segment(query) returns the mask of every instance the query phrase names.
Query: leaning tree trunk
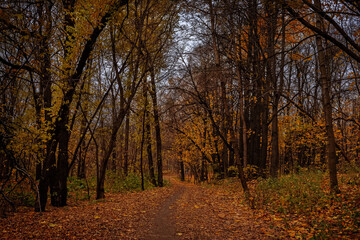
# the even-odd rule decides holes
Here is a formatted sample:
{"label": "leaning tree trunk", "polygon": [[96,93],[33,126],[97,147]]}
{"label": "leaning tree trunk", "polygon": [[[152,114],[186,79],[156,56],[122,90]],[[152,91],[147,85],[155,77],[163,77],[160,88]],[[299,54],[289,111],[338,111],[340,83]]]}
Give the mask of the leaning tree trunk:
{"label": "leaning tree trunk", "polygon": [[[98,38],[112,15],[121,7],[127,4],[129,0],[117,0],[110,6],[108,10],[101,18],[98,25],[93,30],[84,44],[78,62],[73,70],[66,66],[65,68],[66,72],[73,72],[70,76],[66,77],[67,89],[65,89],[61,104],[58,111],[53,128],[51,131],[51,138],[48,142],[48,146],[47,155],[44,161],[44,167],[42,170],[42,175],[40,178],[39,187],[40,194],[41,210],[45,209],[48,188],[49,184],[52,189],[52,196],[57,195],[52,204],[58,206],[62,206],[66,205],[67,191],[66,183],[69,170],[68,157],[68,148],[70,133],[68,129],[70,106],[72,104],[74,96],[76,92],[76,88],[83,75],[84,69]],[[72,31],[75,24],[73,16],[74,10],[74,5],[75,1],[63,1],[64,5],[63,8],[65,13],[64,28],[67,34],[66,35],[65,45],[73,46],[72,45],[74,38]],[[70,47],[65,48],[65,54],[64,59],[71,61],[70,57],[73,49]],[[56,165],[55,161],[56,157],[56,148],[59,143],[58,161]],[[36,206],[35,210],[39,210]]]}
{"label": "leaning tree trunk", "polygon": [[113,126],[112,132],[108,146],[106,147],[106,151],[103,159],[100,164],[99,176],[97,180],[96,197],[96,199],[100,199],[105,198],[104,184],[105,180],[106,171],[107,165],[116,144],[116,140],[118,131],[126,114],[125,110],[121,109],[116,119],[116,121]]}

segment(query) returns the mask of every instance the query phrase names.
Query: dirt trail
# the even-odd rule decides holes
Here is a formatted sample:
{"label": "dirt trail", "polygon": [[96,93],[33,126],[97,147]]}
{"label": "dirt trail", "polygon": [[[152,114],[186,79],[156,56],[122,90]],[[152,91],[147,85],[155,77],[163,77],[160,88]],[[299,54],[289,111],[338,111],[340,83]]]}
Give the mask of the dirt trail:
{"label": "dirt trail", "polygon": [[289,236],[285,236],[276,228],[273,220],[251,210],[241,202],[242,191],[238,189],[231,191],[225,187],[204,187],[180,182],[171,177],[171,187],[158,188],[141,192],[114,194],[107,194],[106,199],[100,202],[88,201],[75,202],[64,208],[54,208],[49,206],[48,211],[41,214],[33,212],[33,208],[20,208],[18,212],[5,219],[0,219],[0,239],[141,239],[145,240],[200,239],[289,239]]}
{"label": "dirt trail", "polygon": [[185,189],[184,185],[179,184],[178,182],[172,178],[172,182],[174,189],[174,193],[164,201],[155,216],[155,218],[151,232],[149,236],[144,239],[153,240],[151,239],[165,240],[176,239],[176,225],[174,213],[175,206],[176,202],[181,196],[184,193]]}
{"label": "dirt trail", "polygon": [[240,189],[230,190],[221,186],[215,187],[204,187],[188,183],[181,182],[171,177],[174,191],[171,196],[164,201],[155,215],[154,224],[148,239],[158,239],[162,240],[181,239],[261,239],[274,239],[289,238],[280,229],[276,228],[273,219],[265,216],[261,213],[256,213],[247,206],[242,203],[242,193]]}

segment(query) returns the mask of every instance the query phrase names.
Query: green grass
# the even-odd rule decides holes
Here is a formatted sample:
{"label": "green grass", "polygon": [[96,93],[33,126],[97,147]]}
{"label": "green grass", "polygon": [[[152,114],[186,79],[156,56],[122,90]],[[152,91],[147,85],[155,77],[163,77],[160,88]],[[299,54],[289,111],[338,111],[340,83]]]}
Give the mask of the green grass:
{"label": "green grass", "polygon": [[327,187],[323,185],[325,176],[321,171],[300,171],[300,174],[292,174],[276,179],[261,179],[256,187],[255,194],[256,194],[255,198],[257,201],[257,205],[264,206],[267,208],[280,213],[303,213],[308,211],[312,211],[320,207],[323,207],[329,200],[329,195],[324,191]]}
{"label": "green grass", "polygon": [[277,179],[259,179],[255,187],[255,199],[257,208],[266,210],[270,213],[281,217],[284,221],[284,226],[289,230],[295,229],[299,232],[304,233],[303,238],[308,239],[328,239],[332,237],[339,238],[347,238],[360,237],[360,209],[359,205],[360,197],[360,176],[358,172],[348,172],[338,175],[339,185],[341,192],[340,194],[331,194],[329,187],[328,173],[320,171],[308,170],[301,170],[298,174],[294,174],[283,176]]}
{"label": "green grass", "polygon": [[[131,173],[126,177],[122,175],[108,171],[105,181],[105,192],[109,192],[116,193],[134,191],[141,191],[141,176],[133,173]],[[91,177],[86,180],[75,177],[68,177],[68,190],[70,198],[76,201],[81,200],[89,199],[96,195],[96,177]],[[144,185],[146,191],[155,187],[153,185],[150,181],[149,177],[145,175],[144,180]],[[164,179],[164,186],[168,186],[170,183],[168,180]]]}

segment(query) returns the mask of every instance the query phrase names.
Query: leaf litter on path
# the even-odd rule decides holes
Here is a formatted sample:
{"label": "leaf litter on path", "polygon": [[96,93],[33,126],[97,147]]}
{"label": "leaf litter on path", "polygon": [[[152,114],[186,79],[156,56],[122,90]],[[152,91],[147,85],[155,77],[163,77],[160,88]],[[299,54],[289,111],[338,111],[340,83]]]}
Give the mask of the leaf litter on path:
{"label": "leaf litter on path", "polygon": [[61,208],[48,207],[48,211],[41,213],[34,213],[32,209],[23,209],[5,219],[0,219],[0,231],[2,239],[269,239],[290,238],[276,227],[275,221],[265,214],[250,209],[241,202],[241,189],[237,194],[221,188],[211,188],[180,182],[172,178],[172,186],[139,192],[115,194],[107,194],[106,199],[100,202],[81,202]]}

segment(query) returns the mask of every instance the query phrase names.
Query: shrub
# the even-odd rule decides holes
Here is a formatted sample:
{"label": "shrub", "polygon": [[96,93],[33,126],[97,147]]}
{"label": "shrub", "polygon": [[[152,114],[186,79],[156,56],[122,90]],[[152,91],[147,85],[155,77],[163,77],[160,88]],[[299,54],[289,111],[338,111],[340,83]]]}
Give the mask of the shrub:
{"label": "shrub", "polygon": [[69,196],[74,198],[76,201],[79,200],[90,199],[90,191],[93,192],[95,188],[90,188],[90,183],[89,185],[86,179],[82,179],[75,177],[69,177],[68,180],[68,184],[67,184]]}
{"label": "shrub", "polygon": [[[126,177],[122,175],[117,174],[113,172],[109,172],[106,179],[105,184],[106,189],[110,190],[111,191],[117,192],[134,191],[141,190],[141,176],[137,174],[133,173],[128,174]],[[148,176],[144,176],[144,185],[145,189],[148,189],[154,187],[150,181],[150,179]]]}

